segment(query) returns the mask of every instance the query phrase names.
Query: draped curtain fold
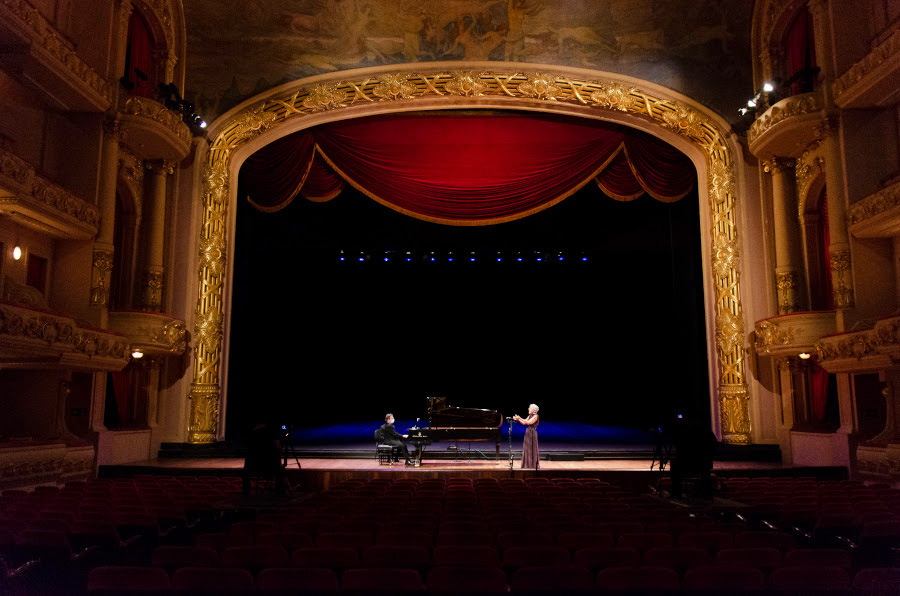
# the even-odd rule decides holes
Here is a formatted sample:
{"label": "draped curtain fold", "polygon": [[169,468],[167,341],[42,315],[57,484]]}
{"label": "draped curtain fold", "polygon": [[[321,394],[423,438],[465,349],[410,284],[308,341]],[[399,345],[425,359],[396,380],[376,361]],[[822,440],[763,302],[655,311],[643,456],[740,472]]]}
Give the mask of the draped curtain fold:
{"label": "draped curtain fold", "polygon": [[[804,70],[810,70],[816,67],[815,51],[813,41],[813,26],[811,13],[803,8],[792,23],[785,37],[785,54],[788,80]],[[813,90],[812,77],[801,76],[791,84],[790,95],[809,92]]]}
{"label": "draped curtain fold", "polygon": [[130,424],[133,417],[131,412],[132,408],[133,395],[132,386],[132,370],[129,369],[109,374],[112,380],[115,398],[121,426],[126,426]]}
{"label": "draped curtain fold", "polygon": [[126,58],[126,66],[125,79],[133,85],[130,94],[135,96],[148,97],[150,93],[150,77],[152,66],[152,53],[150,33],[144,20],[136,11],[131,14],[129,21],[128,42]]}
{"label": "draped curtain fold", "polygon": [[607,195],[619,200],[630,200],[646,193],[661,201],[677,201],[695,185],[696,173],[691,162],[677,150],[643,133],[607,123],[531,115],[476,116],[418,115],[395,115],[335,122],[277,140],[250,157],[241,169],[241,190],[257,208],[266,211],[280,210],[299,194],[310,200],[327,200],[337,195],[346,181],[377,202],[416,218],[455,225],[483,225],[517,219],[550,207],[594,180]]}
{"label": "draped curtain fold", "polygon": [[810,368],[809,377],[811,409],[812,417],[815,422],[822,422],[825,420],[828,395],[828,389],[829,373],[823,368],[817,362],[813,361]]}

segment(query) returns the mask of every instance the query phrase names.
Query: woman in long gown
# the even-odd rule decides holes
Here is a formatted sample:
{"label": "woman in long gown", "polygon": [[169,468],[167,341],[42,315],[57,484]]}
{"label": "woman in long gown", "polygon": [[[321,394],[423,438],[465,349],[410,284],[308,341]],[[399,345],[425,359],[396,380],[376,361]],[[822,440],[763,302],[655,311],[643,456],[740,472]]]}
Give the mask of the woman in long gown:
{"label": "woman in long gown", "polygon": [[528,468],[539,469],[539,453],[537,433],[536,428],[539,423],[539,418],[538,413],[539,409],[537,405],[531,404],[528,409],[528,417],[524,419],[518,415],[514,415],[514,420],[526,426],[526,430],[523,445],[523,454],[521,468]]}

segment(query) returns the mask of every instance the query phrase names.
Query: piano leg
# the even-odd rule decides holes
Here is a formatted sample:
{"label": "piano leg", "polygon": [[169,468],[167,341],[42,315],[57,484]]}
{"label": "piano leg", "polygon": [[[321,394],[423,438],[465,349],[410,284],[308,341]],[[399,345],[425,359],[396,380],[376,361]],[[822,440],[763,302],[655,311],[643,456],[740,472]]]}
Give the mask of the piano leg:
{"label": "piano leg", "polygon": [[496,459],[499,463],[500,459],[500,441],[499,437],[496,441]]}
{"label": "piano leg", "polygon": [[424,450],[424,445],[420,445],[417,451],[415,461],[415,467],[420,467],[423,454]]}

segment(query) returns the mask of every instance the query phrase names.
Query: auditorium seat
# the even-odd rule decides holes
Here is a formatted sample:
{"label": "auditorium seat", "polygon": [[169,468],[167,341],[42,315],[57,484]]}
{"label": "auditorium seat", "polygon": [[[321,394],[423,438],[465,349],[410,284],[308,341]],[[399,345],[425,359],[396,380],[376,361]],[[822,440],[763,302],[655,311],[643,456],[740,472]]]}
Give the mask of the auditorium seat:
{"label": "auditorium seat", "polygon": [[170,586],[169,576],[164,569],[152,567],[132,566],[103,566],[92,569],[88,574],[87,581],[87,590],[90,595],[118,595],[134,592],[161,593],[169,590]]}
{"label": "auditorium seat", "polygon": [[847,550],[830,548],[804,548],[794,550],[785,554],[783,562],[783,566],[818,566],[839,567],[845,570],[850,570],[853,564],[851,553]]}
{"label": "auditorium seat", "polygon": [[569,566],[540,566],[521,568],[513,572],[510,578],[510,589],[513,594],[541,592],[547,594],[569,594],[588,593],[594,590],[594,583],[592,574],[586,567]]}
{"label": "auditorium seat", "polygon": [[280,528],[278,523],[272,522],[249,521],[245,522],[236,522],[232,524],[229,530],[229,535],[248,535],[255,542],[257,536],[262,533],[273,533],[279,531]]}
{"label": "auditorium seat", "polygon": [[223,567],[237,567],[250,570],[254,575],[261,569],[267,567],[290,567],[290,559],[286,550],[280,546],[268,545],[249,545],[225,548],[221,554],[221,563]]}
{"label": "auditorium seat", "polygon": [[453,566],[457,567],[466,566],[478,567],[480,566],[499,567],[501,563],[499,552],[494,546],[475,546],[453,545],[451,546],[438,546],[433,550],[432,561],[434,566]]}
{"label": "auditorium seat", "polygon": [[579,549],[591,547],[611,547],[615,544],[612,533],[590,532],[565,532],[558,534],[557,543],[561,546],[568,549],[573,553]]}
{"label": "auditorium seat", "polygon": [[703,565],[708,565],[712,564],[712,558],[706,549],[698,547],[656,547],[646,550],[643,554],[643,564],[647,566],[654,566],[671,568],[682,574],[688,569]]}
{"label": "auditorium seat", "polygon": [[597,589],[603,591],[640,591],[644,592],[657,591],[674,591],[680,588],[679,574],[673,570],[663,567],[613,567],[601,570],[597,573],[596,580]]}
{"label": "auditorium seat", "polygon": [[252,574],[249,570],[237,567],[231,568],[209,568],[185,567],[176,570],[172,576],[172,587],[176,590],[184,592],[207,594],[211,594],[219,592],[254,591],[256,587]]}
{"label": "auditorium seat", "polygon": [[373,534],[370,532],[327,532],[318,535],[316,539],[316,545],[323,547],[345,547],[361,549],[374,544]]}
{"label": "auditorium seat", "polygon": [[212,548],[221,553],[225,548],[240,546],[247,546],[253,543],[252,537],[245,535],[231,535],[223,533],[205,533],[195,536],[195,544],[198,546],[207,546]]}
{"label": "auditorium seat", "polygon": [[496,546],[502,551],[510,547],[527,546],[542,546],[551,545],[555,542],[552,535],[548,532],[528,531],[501,531],[497,536]]}
{"label": "auditorium seat", "polygon": [[700,591],[731,592],[763,591],[766,587],[766,580],[764,572],[758,568],[746,566],[715,565],[717,566],[700,566],[687,570],[684,575],[684,588],[688,590]]}
{"label": "auditorium seat", "polygon": [[692,546],[704,548],[712,552],[725,548],[733,547],[734,538],[732,534],[727,532],[716,532],[718,531],[702,532],[684,532],[678,536],[678,546]]}
{"label": "auditorium seat", "polygon": [[768,574],[774,569],[783,565],[783,556],[780,550],[773,547],[747,547],[745,548],[728,548],[720,550],[715,556],[714,563],[717,566],[727,566],[752,567],[757,568]]}
{"label": "auditorium seat", "polygon": [[798,591],[848,590],[850,586],[850,579],[846,570],[840,567],[814,566],[784,566],[774,570],[770,576],[771,587],[776,590],[793,592]]}
{"label": "auditorium seat", "polygon": [[436,566],[427,574],[427,588],[432,596],[447,596],[465,593],[475,593],[485,596],[496,596],[508,594],[507,576],[500,568],[487,566],[482,567],[466,566]]}
{"label": "auditorium seat", "polygon": [[567,566],[572,563],[571,556],[568,550],[559,546],[545,545],[547,546],[511,546],[502,552],[502,565],[509,571],[528,566]]}
{"label": "auditorium seat", "polygon": [[436,546],[444,546],[455,545],[464,546],[468,545],[475,546],[493,546],[495,541],[494,535],[485,531],[479,532],[438,532],[436,539]]}
{"label": "auditorium seat", "polygon": [[853,578],[852,586],[855,592],[866,592],[880,594],[900,594],[900,568],[896,567],[885,567],[883,568],[870,568],[860,569]]}
{"label": "auditorium seat", "polygon": [[634,548],[600,547],[590,547],[578,550],[574,553],[572,561],[574,565],[586,567],[593,571],[613,567],[627,567],[638,566],[640,563],[640,552]]}
{"label": "auditorium seat", "polygon": [[[375,539],[375,544],[386,546],[402,546],[406,545],[428,547],[432,547],[434,540],[433,533],[429,532],[413,531],[401,531],[383,531],[376,534]],[[399,524],[406,529],[406,524]]]}
{"label": "auditorium seat", "polygon": [[784,552],[794,549],[796,546],[796,539],[789,534],[783,532],[752,530],[751,531],[739,532],[734,536],[734,541],[733,546],[737,548],[758,547],[772,547]]}
{"label": "auditorium seat", "polygon": [[298,532],[290,532],[285,531],[281,532],[263,533],[257,535],[256,544],[261,545],[272,545],[279,546],[290,552],[297,548],[313,546],[314,542],[309,534]]}
{"label": "auditorium seat", "polygon": [[669,547],[673,545],[673,537],[671,534],[659,533],[636,532],[632,533],[626,533],[619,535],[616,541],[616,546],[622,548],[633,548],[640,551],[644,551],[651,548],[660,547]]}
{"label": "auditorium seat", "polygon": [[[599,532],[608,532],[617,537],[623,534],[632,534],[644,532],[645,526],[643,523],[635,521],[611,521],[607,520],[595,524],[594,529]],[[585,522],[590,523],[593,519],[593,515],[585,516]],[[621,513],[617,513],[614,517],[620,517]]]}
{"label": "auditorium seat", "polygon": [[322,568],[298,568],[267,568],[260,571],[256,581],[257,590],[287,594],[312,594],[335,593],[339,592],[339,582],[337,574],[332,569]]}
{"label": "auditorium seat", "polygon": [[183,567],[218,567],[220,563],[220,557],[216,550],[210,547],[194,546],[176,546],[165,545],[156,547],[152,552],[151,561],[152,566],[163,568],[170,574],[176,569]]}
{"label": "auditorium seat", "polygon": [[413,569],[395,568],[356,568],[347,570],[342,574],[341,587],[341,593],[390,594],[425,593],[425,587],[419,572]]}
{"label": "auditorium seat", "polygon": [[421,572],[427,570],[431,563],[431,553],[429,547],[421,546],[402,545],[398,546],[369,546],[362,551],[361,566],[375,568],[406,568],[415,569]]}
{"label": "auditorium seat", "polygon": [[359,566],[360,559],[359,554],[359,549],[348,547],[302,547],[294,550],[291,554],[291,567],[322,567],[338,571]]}

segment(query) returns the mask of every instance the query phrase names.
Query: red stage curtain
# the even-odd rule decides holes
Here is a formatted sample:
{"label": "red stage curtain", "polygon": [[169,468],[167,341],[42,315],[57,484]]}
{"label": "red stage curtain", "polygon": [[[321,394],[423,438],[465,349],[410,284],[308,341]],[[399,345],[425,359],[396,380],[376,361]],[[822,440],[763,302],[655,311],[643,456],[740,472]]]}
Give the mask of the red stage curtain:
{"label": "red stage curtain", "polygon": [[[483,225],[521,218],[556,204],[595,178],[606,193],[620,200],[637,198],[645,191],[660,200],[676,201],[692,189],[697,176],[690,161],[676,150],[647,135],[627,128],[594,121],[518,114],[497,116],[398,115],[340,121],[295,134],[270,144],[249,159],[242,168],[241,185],[253,204],[267,212],[285,207],[298,193],[322,201],[339,194],[341,178],[373,199],[393,209],[423,220],[456,225]],[[313,145],[331,168],[319,163]]]}
{"label": "red stage curtain", "polygon": [[[785,38],[785,43],[787,74],[788,80],[802,70],[815,68],[816,64],[813,40],[813,26],[811,13],[807,9],[802,9],[791,25]],[[794,95],[812,91],[813,86],[810,80],[802,77],[791,84],[790,95]]]}
{"label": "red stage curtain", "polygon": [[[135,86],[129,91],[132,96],[148,97],[150,90],[150,77],[152,68],[151,37],[147,26],[144,20],[135,10],[130,16],[128,38],[125,79]],[[143,77],[139,76],[138,72],[143,73]]]}
{"label": "red stage curtain", "polygon": [[828,394],[828,372],[823,368],[816,361],[812,361],[810,368],[809,376],[810,396],[812,416],[814,422],[823,422],[825,419]]}

